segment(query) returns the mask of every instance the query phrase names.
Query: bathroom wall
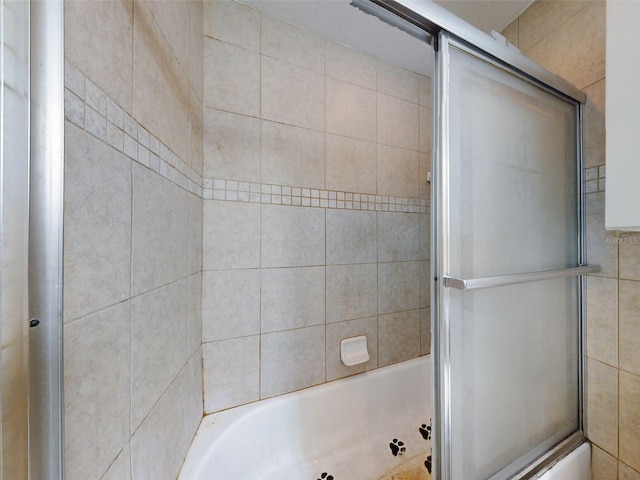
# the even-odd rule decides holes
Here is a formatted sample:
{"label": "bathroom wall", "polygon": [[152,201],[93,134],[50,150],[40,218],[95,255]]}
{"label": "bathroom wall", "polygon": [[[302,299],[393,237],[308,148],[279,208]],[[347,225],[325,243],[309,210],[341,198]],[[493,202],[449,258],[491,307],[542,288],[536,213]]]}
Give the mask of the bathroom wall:
{"label": "bathroom wall", "polygon": [[542,1],[538,0],[503,32],[517,46],[529,57],[569,80],[587,94],[588,100],[585,108],[584,153],[586,178],[587,254],[589,263],[600,264],[603,271],[587,278],[586,347],[587,392],[586,407],[587,434],[593,445],[592,463],[594,480],[639,480],[640,474],[640,236],[606,231],[604,227],[605,153],[605,1]]}
{"label": "bathroom wall", "polygon": [[66,1],[65,6],[65,174],[64,297],[65,479],[175,479],[202,414],[201,346],[202,122],[202,5],[199,1]]}
{"label": "bathroom wall", "polygon": [[[429,206],[426,176],[430,159],[431,127],[431,86],[428,78],[378,60],[232,1],[205,1],[204,10],[203,300],[202,305],[205,412],[211,412],[289,392],[429,353]],[[367,335],[370,360],[362,365],[347,368],[340,362],[339,346],[341,338]]]}

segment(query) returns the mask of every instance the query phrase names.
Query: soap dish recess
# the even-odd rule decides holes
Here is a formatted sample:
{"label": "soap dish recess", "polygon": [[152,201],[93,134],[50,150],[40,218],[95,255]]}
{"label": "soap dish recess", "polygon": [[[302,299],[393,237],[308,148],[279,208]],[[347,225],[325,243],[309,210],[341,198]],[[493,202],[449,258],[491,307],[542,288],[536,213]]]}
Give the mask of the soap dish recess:
{"label": "soap dish recess", "polygon": [[367,347],[367,340],[366,336],[359,336],[341,340],[340,350],[342,363],[347,366],[353,366],[365,363],[370,359]]}

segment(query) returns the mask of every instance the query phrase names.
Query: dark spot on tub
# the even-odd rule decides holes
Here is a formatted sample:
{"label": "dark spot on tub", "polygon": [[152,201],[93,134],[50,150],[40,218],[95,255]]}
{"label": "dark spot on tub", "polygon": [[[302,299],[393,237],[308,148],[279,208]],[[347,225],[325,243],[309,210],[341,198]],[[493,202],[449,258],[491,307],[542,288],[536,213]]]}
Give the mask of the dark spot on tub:
{"label": "dark spot on tub", "polygon": [[432,468],[432,455],[429,455],[424,463],[425,466],[430,475],[431,474]]}
{"label": "dark spot on tub", "polygon": [[406,449],[404,446],[404,442],[400,441],[397,439],[393,439],[393,440],[389,445],[393,455],[396,456],[402,456]]}
{"label": "dark spot on tub", "polygon": [[432,429],[431,424],[427,425],[423,423],[419,429],[419,430],[422,436],[425,440],[430,440],[432,435]]}
{"label": "dark spot on tub", "polygon": [[334,478],[333,476],[328,474],[327,472],[323,472],[318,480],[334,480]]}

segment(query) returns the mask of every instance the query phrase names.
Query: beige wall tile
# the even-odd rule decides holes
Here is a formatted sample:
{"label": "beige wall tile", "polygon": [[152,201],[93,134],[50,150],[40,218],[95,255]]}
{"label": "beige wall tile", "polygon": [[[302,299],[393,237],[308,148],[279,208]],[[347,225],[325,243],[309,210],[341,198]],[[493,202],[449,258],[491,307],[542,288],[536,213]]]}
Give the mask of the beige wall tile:
{"label": "beige wall tile", "polygon": [[260,182],[260,119],[207,108],[205,108],[204,133],[204,176],[255,182]]}
{"label": "beige wall tile", "polygon": [[203,416],[203,372],[202,351],[199,347],[198,350],[193,354],[188,363],[187,368],[189,385],[188,406],[188,421],[189,425],[188,430],[192,435],[196,432],[201,420]]}
{"label": "beige wall tile", "polygon": [[64,320],[67,322],[127,299],[130,294],[131,196],[131,164],[129,160],[94,137],[66,122],[65,128],[64,269]]}
{"label": "beige wall tile", "polygon": [[325,267],[304,267],[302,268],[285,268],[265,269],[261,271],[261,326],[260,333],[266,333],[325,324]]}
{"label": "beige wall tile", "polygon": [[358,264],[352,265],[326,266],[326,319],[328,323],[376,315],[377,311],[377,264]]}
{"label": "beige wall tile", "polygon": [[379,93],[377,96],[377,139],[378,143],[391,146],[404,148],[415,151],[419,151],[419,108],[417,104]]}
{"label": "beige wall tile", "polygon": [[564,23],[590,2],[587,1],[539,1],[532,4],[518,19],[518,24],[519,44],[517,45],[521,50],[526,51],[543,39],[553,34],[554,31],[564,28]]}
{"label": "beige wall tile", "polygon": [[430,269],[431,265],[429,261],[420,261],[420,269],[419,273],[420,277],[420,307],[430,307],[430,292],[431,294],[430,284],[431,274]]}
{"label": "beige wall tile", "polygon": [[431,196],[431,184],[428,178],[429,173],[433,172],[432,163],[432,155],[430,151],[426,153],[420,153],[419,158],[419,196],[421,199],[425,199],[429,200],[429,205]]}
{"label": "beige wall tile", "polygon": [[223,0],[204,0],[204,11],[203,26],[205,35],[255,52],[260,52],[260,12],[235,1]]}
{"label": "beige wall tile", "polygon": [[204,227],[203,238],[203,270],[249,268],[255,268],[260,266],[260,205],[235,202],[213,201],[204,201],[203,218]]}
{"label": "beige wall tile", "polygon": [[189,11],[190,15],[190,29],[189,52],[190,56],[189,65],[189,80],[192,88],[196,93],[200,100],[204,99],[203,85],[204,69],[203,59],[204,57],[204,38],[203,34],[204,2],[200,0],[191,0],[189,3],[190,7]]}
{"label": "beige wall tile", "polygon": [[430,260],[431,235],[430,230],[431,224],[430,226],[431,219],[429,214],[419,214],[419,231],[420,253],[419,260]]}
{"label": "beige wall tile", "polygon": [[203,159],[204,125],[204,112],[203,103],[192,88],[190,91],[190,139],[188,163],[195,171],[202,175],[203,171]]}
{"label": "beige wall tile", "polygon": [[504,28],[501,33],[510,43],[516,47],[518,47],[519,43],[519,18],[516,19]]}
{"label": "beige wall tile", "polygon": [[378,314],[397,312],[415,309],[419,307],[419,262],[404,262],[382,263],[378,264]]}
{"label": "beige wall tile", "polygon": [[65,34],[65,57],[128,112],[132,114],[133,54],[133,2],[129,0],[90,2],[82,0],[65,1],[64,10]]}
{"label": "beige wall tile", "polygon": [[428,107],[432,109],[433,97],[432,82],[431,78],[419,74],[419,105]]}
{"label": "beige wall tile", "polygon": [[619,436],[620,446],[619,459],[626,464],[636,470],[640,470],[640,377],[630,374],[626,372],[620,371],[619,381],[620,379],[620,427]]}
{"label": "beige wall tile", "polygon": [[420,216],[410,213],[388,212],[377,212],[378,261],[383,262],[419,260],[419,225]]}
{"label": "beige wall tile", "polygon": [[261,118],[274,121],[316,130],[323,131],[325,124],[324,113],[325,103],[324,78],[322,74],[267,57],[262,57],[261,72]]}
{"label": "beige wall tile", "polygon": [[339,136],[326,134],[326,156],[325,160],[326,170],[326,189],[351,192],[376,193],[376,144]]}
{"label": "beige wall tile", "polygon": [[202,342],[202,299],[203,295],[202,272],[198,272],[188,278],[188,324],[187,328],[188,332],[188,355],[192,355],[200,346]]}
{"label": "beige wall tile", "polygon": [[326,132],[330,133],[371,142],[376,142],[376,93],[366,88],[343,81],[327,77],[326,82]]}
{"label": "beige wall tile", "polygon": [[100,478],[116,458],[121,450],[127,443],[130,435],[131,395],[130,307],[129,302],[125,302],[66,325],[64,331],[64,339],[65,437],[65,478],[72,480],[83,480],[89,478]]}
{"label": "beige wall tile", "polygon": [[420,331],[420,310],[413,310],[404,312],[378,316],[379,367],[403,361],[420,356],[420,346],[421,342]]}
{"label": "beige wall tile", "polygon": [[202,271],[202,264],[203,220],[203,202],[200,197],[192,194],[186,194],[187,198],[187,204],[189,221],[188,234],[188,268],[187,273],[192,274]]}
{"label": "beige wall tile", "polygon": [[241,114],[255,116],[260,115],[260,54],[209,38],[205,38],[204,43],[204,106]]}
{"label": "beige wall tile", "polygon": [[584,90],[587,97],[587,101],[584,107],[583,135],[584,147],[583,155],[585,168],[589,168],[605,164],[605,148],[606,144],[605,137],[605,79],[602,80],[590,86]]}
{"label": "beige wall tile", "polygon": [[261,151],[261,182],[275,184],[297,186],[304,186],[310,188],[324,188],[325,170],[325,136],[322,132],[266,121],[262,121]]}
{"label": "beige wall tile", "polygon": [[603,364],[595,360],[588,359],[587,366],[587,397],[586,401],[587,409],[587,436],[590,441],[610,454],[616,456],[618,452],[618,373],[617,369]]}
{"label": "beige wall tile", "polygon": [[131,339],[132,393],[132,431],[138,427],[186,363],[188,359],[188,340],[187,321],[188,317],[187,280],[185,279],[133,299],[131,305],[132,316]]}
{"label": "beige wall tile", "polygon": [[420,353],[422,355],[426,355],[431,353],[431,308],[420,308]]}
{"label": "beige wall tile", "polygon": [[325,72],[327,76],[352,83],[372,90],[376,90],[376,78],[377,62],[375,58],[363,53],[328,39],[325,39]]}
{"label": "beige wall tile", "polygon": [[563,77],[580,89],[589,86],[605,77],[605,2],[598,0],[590,3],[562,24],[562,28],[558,28],[543,38],[531,48],[526,48],[527,39],[527,21],[520,21],[520,47],[530,58],[544,66],[551,71]]}
{"label": "beige wall tile", "polygon": [[160,2],[153,0],[143,0],[143,2],[151,12],[164,37],[169,45],[171,51],[178,61],[183,71],[188,75],[190,70],[190,11],[191,7],[189,2],[174,0],[165,0]]}
{"label": "beige wall tile", "polygon": [[586,309],[587,327],[587,355],[599,361],[617,367],[618,359],[618,279],[613,279],[590,276],[587,279],[587,305]]}
{"label": "beige wall tile", "polygon": [[640,280],[640,235],[635,233],[629,233],[627,234],[622,234],[619,238],[619,254],[620,270],[619,274],[620,278],[635,280]]}
{"label": "beige wall tile", "polygon": [[[376,368],[378,363],[377,350],[377,318],[375,317],[364,318],[331,324],[327,325],[326,336],[327,351],[326,354],[326,368],[327,376],[326,381],[330,381],[370,370]],[[340,351],[340,343],[342,339],[359,336],[363,335],[367,337],[367,348],[369,355],[369,360],[365,363],[349,367],[345,365],[341,360]]]}
{"label": "beige wall tile", "polygon": [[120,453],[116,459],[101,479],[102,480],[131,480],[131,459],[130,444],[127,444]]}
{"label": "beige wall tile", "polygon": [[588,263],[600,265],[601,271],[597,275],[611,277],[618,277],[618,238],[616,233],[606,230],[604,221],[605,211],[605,192],[587,194],[586,197],[586,250]]}
{"label": "beige wall tile", "polygon": [[[618,480],[640,480],[640,472],[634,470],[628,466],[621,462],[618,462]],[[596,480],[595,478],[594,476],[594,480]]]}
{"label": "beige wall tile", "polygon": [[258,400],[260,383],[260,335],[203,344],[204,386],[204,406],[205,414],[231,407]]}
{"label": "beige wall tile", "polygon": [[430,106],[419,106],[419,120],[420,124],[419,139],[419,152],[432,152],[432,137],[433,133],[432,122],[432,111]]}
{"label": "beige wall tile", "polygon": [[617,480],[617,460],[610,455],[592,444],[591,460],[592,480]]}
{"label": "beige wall tile", "polygon": [[387,195],[394,195],[412,197],[418,197],[419,193],[419,154],[414,151],[382,145],[378,145],[377,152],[377,178],[378,194]]}
{"label": "beige wall tile", "polygon": [[327,258],[327,264],[331,265],[340,264],[365,263],[374,263],[377,259],[377,227],[376,212],[345,210],[327,210],[326,214],[327,218],[326,250]]}
{"label": "beige wall tile", "polygon": [[306,266],[323,265],[325,261],[325,209],[315,208],[262,205],[261,262],[263,268],[274,267]]}
{"label": "beige wall tile", "polygon": [[266,14],[262,14],[260,27],[261,39],[261,54],[322,73],[324,73],[324,39],[316,34],[310,31]]}
{"label": "beige wall tile", "polygon": [[261,398],[266,398],[315,385],[325,381],[325,326],[315,326],[295,330],[265,334],[261,338],[261,357],[260,364],[261,370],[260,393]]}
{"label": "beige wall tile", "polygon": [[412,103],[417,104],[419,100],[419,75],[404,68],[384,62],[379,60],[377,64],[377,88],[378,92],[405,100]]}
{"label": "beige wall tile", "polygon": [[202,334],[203,342],[209,342],[260,334],[260,271],[256,269],[239,270],[207,271],[203,273]]}
{"label": "beige wall tile", "polygon": [[132,228],[133,232],[132,251],[132,295],[137,295],[170,283],[188,275],[189,271],[189,223],[188,194],[178,186],[141,165],[133,164],[133,211]]}
{"label": "beige wall tile", "polygon": [[172,480],[177,477],[192,438],[192,434],[189,430],[188,413],[188,378],[187,371],[185,367],[169,387],[131,439],[132,479],[151,478],[155,480]]}
{"label": "beige wall tile", "polygon": [[[134,9],[134,36],[135,34],[133,65],[133,117],[148,130],[162,141],[181,158],[188,162],[190,146],[190,88],[187,70],[183,69],[180,65],[146,3],[136,2]],[[188,4],[184,3],[182,8],[188,8]],[[188,9],[187,11],[187,33],[188,31]],[[187,41],[189,36],[185,34]]]}
{"label": "beige wall tile", "polygon": [[619,313],[619,326],[620,330],[619,341],[619,351],[620,368],[632,373],[636,375],[640,375],[640,282],[624,281],[619,281],[619,300],[620,304]]}

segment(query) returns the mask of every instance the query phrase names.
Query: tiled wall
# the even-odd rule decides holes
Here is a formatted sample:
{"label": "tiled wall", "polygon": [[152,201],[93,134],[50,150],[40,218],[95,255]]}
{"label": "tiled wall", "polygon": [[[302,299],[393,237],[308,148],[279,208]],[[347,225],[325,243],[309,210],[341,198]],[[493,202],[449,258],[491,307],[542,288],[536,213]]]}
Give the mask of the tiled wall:
{"label": "tiled wall", "polygon": [[175,479],[202,414],[201,310],[202,219],[202,4],[198,2],[66,1],[65,6],[65,217],[64,248],[65,478],[86,480]]}
{"label": "tiled wall", "polygon": [[549,69],[568,79],[588,95],[585,111],[585,157],[587,232],[587,253],[589,263],[600,264],[603,270],[587,279],[587,412],[587,434],[593,445],[592,466],[594,480],[640,480],[640,236],[606,231],[604,227],[605,152],[604,129],[605,99],[605,1],[542,1],[538,0],[503,32],[517,46],[526,54]]}
{"label": "tiled wall", "polygon": [[[206,1],[204,11],[203,301],[202,305],[205,411],[211,412],[314,385],[428,353],[430,345],[429,320],[428,166],[430,162],[431,96],[429,79],[412,72],[390,65],[233,1]],[[339,339],[364,334],[368,338],[370,361],[358,367],[345,367],[339,359]]]}

